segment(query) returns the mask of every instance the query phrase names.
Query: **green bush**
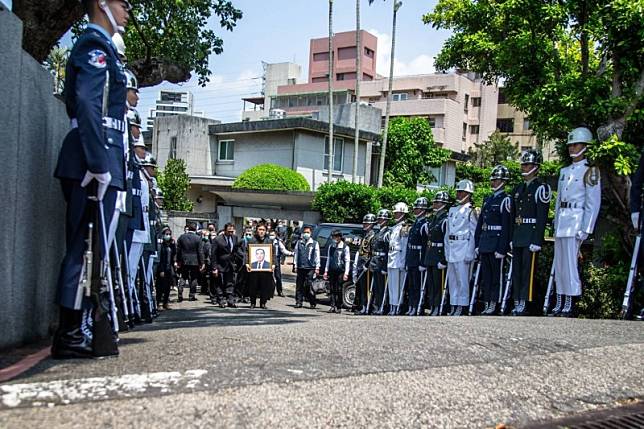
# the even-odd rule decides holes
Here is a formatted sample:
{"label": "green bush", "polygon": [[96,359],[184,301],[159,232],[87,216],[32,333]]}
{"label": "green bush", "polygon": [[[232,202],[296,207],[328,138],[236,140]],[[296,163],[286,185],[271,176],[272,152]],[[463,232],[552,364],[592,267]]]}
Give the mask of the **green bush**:
{"label": "green bush", "polygon": [[304,176],[299,173],[288,168],[273,164],[261,164],[247,170],[235,179],[232,189],[263,190],[288,191],[310,191],[310,187]]}
{"label": "green bush", "polygon": [[371,186],[360,184],[356,184],[345,181],[339,181],[331,184],[326,183],[320,186],[317,191],[312,205],[313,209],[320,212],[323,220],[327,222],[347,223],[361,223],[364,215],[368,213],[375,213],[379,206],[376,196],[376,190]]}

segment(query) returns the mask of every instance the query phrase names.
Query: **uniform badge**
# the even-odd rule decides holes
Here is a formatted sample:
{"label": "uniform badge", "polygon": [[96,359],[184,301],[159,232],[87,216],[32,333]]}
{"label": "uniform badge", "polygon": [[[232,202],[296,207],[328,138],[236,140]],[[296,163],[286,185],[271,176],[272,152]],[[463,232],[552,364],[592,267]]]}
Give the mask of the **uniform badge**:
{"label": "uniform badge", "polygon": [[107,56],[102,50],[96,49],[89,52],[89,64],[97,68],[101,69],[107,67]]}
{"label": "uniform badge", "polygon": [[591,166],[586,172],[584,176],[584,181],[587,186],[595,186],[599,184],[600,178],[600,169],[595,166]]}

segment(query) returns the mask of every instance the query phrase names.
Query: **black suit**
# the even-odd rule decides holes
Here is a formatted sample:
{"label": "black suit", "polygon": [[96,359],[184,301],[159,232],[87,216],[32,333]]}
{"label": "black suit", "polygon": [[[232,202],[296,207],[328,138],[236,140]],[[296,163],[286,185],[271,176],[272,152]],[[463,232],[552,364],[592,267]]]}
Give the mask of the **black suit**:
{"label": "black suit", "polygon": [[[182,273],[182,277],[189,283],[190,287],[189,297],[193,299],[195,295],[197,287],[197,283],[199,278],[200,266],[204,264],[203,248],[201,240],[194,232],[189,232],[181,235],[177,241],[177,261],[180,265]],[[179,283],[178,292],[180,302],[183,298],[183,284]]]}
{"label": "black suit", "polygon": [[176,255],[176,246],[174,242],[165,242],[161,244],[159,252],[159,262],[157,266],[157,280],[156,284],[157,288],[157,300],[164,305],[168,304],[170,289],[174,276],[174,266]]}
{"label": "black suit", "polygon": [[212,269],[218,271],[219,275],[215,280],[215,290],[218,303],[224,303],[224,293],[229,304],[234,303],[235,272],[236,252],[238,252],[238,241],[236,236],[227,236],[224,234],[216,237],[211,244],[211,255],[210,257]]}

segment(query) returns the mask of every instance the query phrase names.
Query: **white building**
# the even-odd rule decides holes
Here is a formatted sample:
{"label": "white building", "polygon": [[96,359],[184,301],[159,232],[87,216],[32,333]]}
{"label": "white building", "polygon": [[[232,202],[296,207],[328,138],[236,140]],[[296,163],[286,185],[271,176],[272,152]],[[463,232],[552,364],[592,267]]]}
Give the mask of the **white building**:
{"label": "white building", "polygon": [[154,126],[154,120],[158,117],[166,117],[180,115],[203,117],[205,113],[194,111],[194,101],[192,93],[188,91],[166,90],[161,90],[156,101],[155,108],[150,109],[147,121],[147,128],[151,130]]}

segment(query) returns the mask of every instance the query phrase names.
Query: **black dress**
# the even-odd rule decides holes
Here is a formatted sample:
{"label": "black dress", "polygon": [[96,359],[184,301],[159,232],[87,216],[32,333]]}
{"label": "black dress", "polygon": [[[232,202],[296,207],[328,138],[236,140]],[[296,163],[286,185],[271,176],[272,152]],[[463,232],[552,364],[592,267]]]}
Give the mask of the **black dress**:
{"label": "black dress", "polygon": [[[260,300],[260,305],[264,304],[273,297],[274,283],[273,272],[247,272],[247,279],[248,293],[250,297],[251,305],[255,305],[258,296]],[[270,244],[272,247],[272,240],[266,235],[262,241],[257,235],[247,244]],[[250,264],[248,257],[246,263]]]}

